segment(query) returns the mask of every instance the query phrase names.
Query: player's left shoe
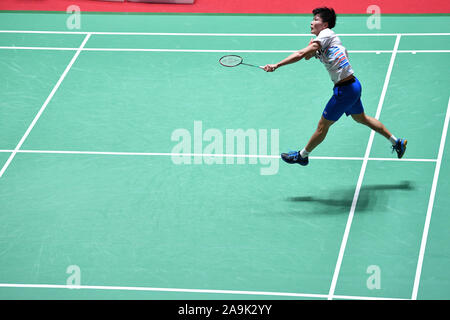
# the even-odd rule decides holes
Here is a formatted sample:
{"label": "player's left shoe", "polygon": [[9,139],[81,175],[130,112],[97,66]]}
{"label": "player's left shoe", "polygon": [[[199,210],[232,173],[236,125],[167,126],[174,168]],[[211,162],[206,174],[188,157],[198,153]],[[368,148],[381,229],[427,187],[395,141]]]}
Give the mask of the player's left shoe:
{"label": "player's left shoe", "polygon": [[392,146],[392,150],[397,152],[397,155],[399,159],[402,158],[406,150],[407,142],[407,140],[405,139],[401,139],[399,138],[396,143],[397,144]]}
{"label": "player's left shoe", "polygon": [[288,163],[291,164],[297,163],[303,166],[309,165],[308,164],[309,162],[308,157],[302,158],[299,151],[291,151],[288,153],[282,153],[281,156],[282,160],[283,160]]}

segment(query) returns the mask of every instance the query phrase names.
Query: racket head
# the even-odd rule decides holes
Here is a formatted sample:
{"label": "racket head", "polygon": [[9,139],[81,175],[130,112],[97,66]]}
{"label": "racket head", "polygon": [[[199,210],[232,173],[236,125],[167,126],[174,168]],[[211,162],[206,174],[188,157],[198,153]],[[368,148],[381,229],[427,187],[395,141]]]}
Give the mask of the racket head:
{"label": "racket head", "polygon": [[223,66],[228,67],[235,67],[239,65],[243,62],[243,58],[241,56],[235,55],[225,55],[219,59],[219,63]]}

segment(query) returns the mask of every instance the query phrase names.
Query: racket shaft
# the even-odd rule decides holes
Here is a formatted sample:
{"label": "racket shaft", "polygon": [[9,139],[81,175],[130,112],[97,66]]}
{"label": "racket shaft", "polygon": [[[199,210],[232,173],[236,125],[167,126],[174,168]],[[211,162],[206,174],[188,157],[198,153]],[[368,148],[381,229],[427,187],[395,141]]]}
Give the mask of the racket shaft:
{"label": "racket shaft", "polygon": [[255,67],[263,69],[263,67],[251,64],[245,63],[242,62],[241,64],[253,67]]}

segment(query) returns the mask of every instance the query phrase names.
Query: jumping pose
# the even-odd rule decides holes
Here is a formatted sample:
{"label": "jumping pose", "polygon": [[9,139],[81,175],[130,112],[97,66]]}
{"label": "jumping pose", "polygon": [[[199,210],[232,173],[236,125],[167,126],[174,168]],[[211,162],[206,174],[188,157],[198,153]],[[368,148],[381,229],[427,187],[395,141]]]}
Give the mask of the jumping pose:
{"label": "jumping pose", "polygon": [[320,119],[316,130],[305,147],[301,150],[281,154],[281,158],[286,162],[292,164],[297,163],[303,166],[307,165],[309,161],[308,156],[325,138],[331,125],[339,119],[345,113],[348,117],[350,114],[356,122],[363,124],[382,135],[392,143],[392,147],[397,153],[398,158],[402,158],[406,150],[407,139],[398,139],[388,131],[388,130],[380,121],[365,114],[363,106],[361,102],[361,85],[358,79],[354,76],[354,72],[350,64],[347,51],[343,46],[339,38],[331,29],[335,26],[336,20],[336,14],[332,8],[315,8],[312,12],[314,16],[311,25],[311,33],[317,36],[312,39],[307,47],[299,51],[292,54],[283,60],[276,64],[269,64],[264,67],[265,71],[272,72],[282,66],[294,63],[303,59],[308,60],[313,57],[318,58],[325,66],[334,84],[333,95],[327,104]]}

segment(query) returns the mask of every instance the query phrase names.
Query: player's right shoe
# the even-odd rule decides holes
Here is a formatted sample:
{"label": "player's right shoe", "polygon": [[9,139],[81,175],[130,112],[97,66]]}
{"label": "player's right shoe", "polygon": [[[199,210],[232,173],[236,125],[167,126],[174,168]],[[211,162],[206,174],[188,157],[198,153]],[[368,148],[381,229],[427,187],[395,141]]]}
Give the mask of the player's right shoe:
{"label": "player's right shoe", "polygon": [[302,158],[299,151],[291,151],[288,153],[282,153],[281,156],[282,160],[290,164],[294,164],[297,163],[303,166],[306,166],[309,162],[308,157]]}
{"label": "player's right shoe", "polygon": [[406,139],[402,139],[398,138],[396,144],[392,146],[393,151],[396,151],[399,159],[402,158],[406,150],[407,142],[407,140]]}

